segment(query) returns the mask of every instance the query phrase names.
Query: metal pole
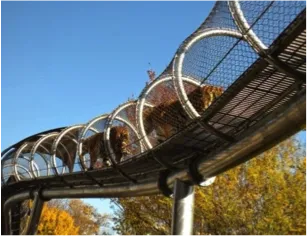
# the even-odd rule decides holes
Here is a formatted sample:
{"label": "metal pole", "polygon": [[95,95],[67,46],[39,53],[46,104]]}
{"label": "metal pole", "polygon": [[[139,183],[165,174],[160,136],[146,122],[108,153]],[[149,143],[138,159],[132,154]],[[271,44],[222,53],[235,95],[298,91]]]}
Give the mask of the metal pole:
{"label": "metal pole", "polygon": [[21,204],[20,202],[13,206],[13,208],[11,210],[11,231],[12,235],[19,235],[20,233],[21,214]]}
{"label": "metal pole", "polygon": [[180,179],[176,179],[174,186],[174,200],[173,204],[172,227],[172,235],[191,235],[193,232],[193,223],[194,201],[194,189],[193,185],[188,184],[179,180]]}
{"label": "metal pole", "polygon": [[6,231],[5,233],[5,228],[4,213],[4,200],[5,199],[1,198],[1,235],[5,235]]}
{"label": "metal pole", "polygon": [[36,232],[37,228],[40,218],[41,215],[44,202],[41,198],[38,192],[36,192],[38,191],[34,192],[34,199],[33,206],[30,218],[29,223],[26,230],[25,231],[26,233],[24,234],[29,235],[34,235]]}

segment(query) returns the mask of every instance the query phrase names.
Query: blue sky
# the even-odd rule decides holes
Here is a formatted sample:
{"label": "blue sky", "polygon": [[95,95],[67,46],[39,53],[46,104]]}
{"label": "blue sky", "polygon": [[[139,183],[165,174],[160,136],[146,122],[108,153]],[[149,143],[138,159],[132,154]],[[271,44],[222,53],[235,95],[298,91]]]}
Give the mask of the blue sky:
{"label": "blue sky", "polygon": [[[82,123],[86,122],[95,116],[110,112],[121,103],[133,94],[137,97],[143,88],[147,79],[146,71],[149,67],[149,61],[158,74],[162,72],[170,61],[181,42],[198,27],[207,16],[213,6],[213,2],[2,2],[2,59],[1,63],[2,73],[2,117],[1,146],[2,150],[28,136],[48,129]],[[103,212],[111,212],[108,202],[97,199],[89,201]],[[305,140],[305,132],[301,132],[300,137]]]}

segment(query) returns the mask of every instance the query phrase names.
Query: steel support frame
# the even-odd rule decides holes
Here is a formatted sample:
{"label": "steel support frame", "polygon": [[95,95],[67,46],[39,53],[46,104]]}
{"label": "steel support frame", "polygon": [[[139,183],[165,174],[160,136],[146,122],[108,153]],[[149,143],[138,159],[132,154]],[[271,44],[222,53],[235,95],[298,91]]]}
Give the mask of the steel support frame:
{"label": "steel support frame", "polygon": [[39,221],[44,203],[45,201],[41,196],[40,192],[38,191],[31,192],[30,190],[14,196],[13,196],[6,201],[3,206],[3,210],[2,212],[3,214],[1,219],[1,223],[4,227],[3,233],[8,235],[12,235],[13,234],[12,229],[12,216],[11,212],[13,207],[17,205],[21,204],[22,201],[29,199],[34,199],[31,213],[29,221],[29,223],[24,231],[26,236],[27,235],[34,235],[36,232]]}
{"label": "steel support frame", "polygon": [[194,202],[194,186],[189,183],[184,182],[176,178],[174,185],[174,192],[173,197],[174,195],[173,204],[172,220],[171,235],[193,235],[193,224]]}
{"label": "steel support frame", "polygon": [[[247,133],[240,137],[239,141],[230,144],[225,148],[224,146],[221,150],[217,150],[209,155],[200,156],[195,166],[198,172],[206,179],[217,175],[234,163],[238,164],[242,163],[263,152],[301,130],[306,123],[306,103],[305,92],[288,104],[285,104],[257,124]],[[157,181],[149,181],[139,182],[136,184],[119,184],[110,186],[98,187],[100,188],[91,187],[72,189],[43,189],[41,193],[43,198],[77,198],[86,197],[91,198],[104,197],[108,198],[113,197],[126,197],[151,195],[160,193]],[[166,176],[166,184],[171,190],[176,179],[180,179],[184,181],[192,181],[188,169],[174,171]],[[20,198],[30,191],[30,190],[12,196],[7,200],[6,204]]]}

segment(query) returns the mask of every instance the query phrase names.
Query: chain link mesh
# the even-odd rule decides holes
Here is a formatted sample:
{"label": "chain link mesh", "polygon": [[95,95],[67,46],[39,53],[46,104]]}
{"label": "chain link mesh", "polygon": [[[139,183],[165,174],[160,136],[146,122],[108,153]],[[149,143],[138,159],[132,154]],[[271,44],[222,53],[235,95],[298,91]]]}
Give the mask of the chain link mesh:
{"label": "chain link mesh", "polygon": [[245,17],[252,29],[264,44],[268,47],[270,47],[272,43],[283,31],[297,16],[300,12],[304,10],[306,6],[306,1],[243,1],[240,4]]}

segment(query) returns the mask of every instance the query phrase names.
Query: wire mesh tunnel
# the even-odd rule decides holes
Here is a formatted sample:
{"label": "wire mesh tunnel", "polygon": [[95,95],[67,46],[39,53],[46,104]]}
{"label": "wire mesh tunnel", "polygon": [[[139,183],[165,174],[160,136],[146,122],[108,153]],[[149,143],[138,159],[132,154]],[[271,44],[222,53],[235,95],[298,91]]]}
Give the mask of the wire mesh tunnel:
{"label": "wire mesh tunnel", "polygon": [[[28,140],[13,147],[2,161],[2,186],[6,183],[8,178],[13,174],[17,181],[98,169],[121,164],[132,158],[148,153],[157,146],[174,136],[195,121],[199,128],[195,133],[201,132],[201,138],[193,141],[199,151],[207,151],[200,146],[218,146],[220,141],[232,142],[246,127],[250,127],[298,94],[306,86],[300,77],[306,71],[305,63],[305,26],[301,23],[304,16],[305,6],[304,2],[234,2],[217,2],[203,24],[181,44],[171,62],[164,72],[145,87],[136,101],[129,101],[119,106],[109,115],[100,115],[84,125],[71,126],[57,133],[52,132],[37,136],[35,140]],[[245,74],[261,63],[257,76],[247,77]]]}
{"label": "wire mesh tunnel", "polygon": [[[152,194],[159,191],[167,193],[178,171],[179,178],[185,178],[194,183],[199,183],[200,176],[192,172],[202,172],[203,176],[210,178],[230,168],[247,160],[260,149],[274,144],[272,139],[269,144],[255,144],[255,150],[250,149],[250,154],[235,158],[230,155],[226,159],[221,153],[225,150],[237,150],[231,148],[253,132],[259,130],[287,110],[305,98],[306,52],[306,15],[305,2],[296,1],[230,2],[221,1],[216,3],[208,17],[198,29],[183,41],[167,68],[161,74],[145,87],[136,101],[129,101],[120,105],[109,114],[99,115],[86,123],[44,132],[25,139],[2,152],[1,169],[2,188],[5,192],[5,200],[14,195],[16,191],[26,191],[35,186],[48,186],[51,192],[55,188],[94,186],[97,190],[78,192],[73,196],[132,196]],[[292,134],[288,127],[280,127],[279,131],[283,139]],[[51,196],[66,196],[74,191],[70,189],[63,194],[60,190]],[[293,111],[284,115],[292,115],[292,119],[302,121]],[[297,130],[295,121],[287,124]],[[301,114],[299,109],[295,109],[297,114]],[[30,196],[25,194],[23,200]],[[238,152],[243,148],[241,144]]]}

